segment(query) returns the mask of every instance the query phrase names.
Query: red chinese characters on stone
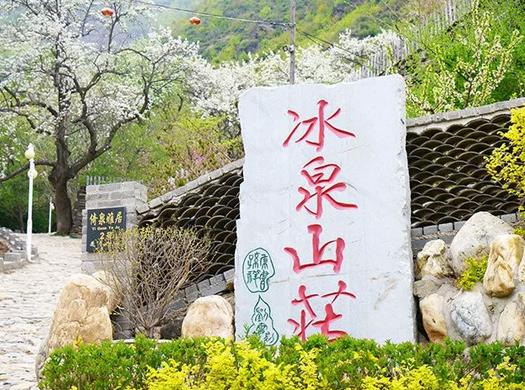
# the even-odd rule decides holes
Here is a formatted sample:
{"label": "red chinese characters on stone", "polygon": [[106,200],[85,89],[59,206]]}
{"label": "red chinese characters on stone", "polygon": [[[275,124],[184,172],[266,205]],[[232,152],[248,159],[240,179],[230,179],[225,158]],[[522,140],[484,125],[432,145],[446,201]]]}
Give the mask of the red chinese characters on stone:
{"label": "red chinese characters on stone", "polygon": [[[344,257],[343,253],[345,246],[345,241],[340,237],[321,245],[320,240],[320,236],[323,230],[320,224],[313,224],[308,226],[308,232],[312,234],[312,256],[308,262],[302,263],[299,255],[296,249],[291,247],[285,247],[284,251],[292,257],[293,263],[293,268],[294,272],[298,273],[307,268],[328,264],[333,266],[333,270],[335,273],[339,273]],[[335,247],[335,258],[323,258],[325,252],[330,246]]]}
{"label": "red chinese characters on stone", "polygon": [[315,297],[319,297],[319,294],[314,294],[306,295],[306,286],[302,285],[298,288],[298,292],[299,298],[297,299],[292,300],[292,304],[295,305],[304,304],[304,305],[308,312],[310,316],[314,317],[316,316],[311,305],[310,300],[311,299]]}
{"label": "red chinese characters on stone", "polygon": [[318,101],[318,115],[308,119],[302,120],[297,112],[289,109],[287,113],[293,117],[295,124],[292,130],[284,141],[282,146],[287,147],[294,136],[296,137],[295,144],[304,141],[308,144],[316,147],[316,150],[319,151],[323,149],[326,130],[329,130],[340,138],[351,137],[355,137],[355,134],[347,130],[338,128],[332,125],[330,121],[338,116],[341,112],[341,108],[337,108],[333,113],[327,116],[325,113],[325,109],[329,103],[326,100],[322,99]]}
{"label": "red chinese characters on stone", "polygon": [[[347,290],[347,285],[342,279],[337,282],[337,290],[322,295],[308,291],[305,283],[299,286],[296,297],[291,302],[297,314],[296,318],[289,318],[288,323],[293,326],[293,333],[304,340],[312,333],[320,332],[333,340],[348,333],[341,329],[343,314],[340,301],[357,298],[355,294]],[[316,155],[301,168],[300,174],[307,182],[297,190],[302,197],[295,207],[297,212],[304,210],[317,219],[322,218],[324,207],[329,206],[337,210],[356,209],[357,204],[341,201],[341,194],[335,194],[347,190],[347,184],[339,178],[341,167],[335,163],[325,162],[324,156]],[[288,147],[290,142],[303,143],[315,147],[316,152],[323,150],[327,133],[340,138],[357,137],[351,131],[337,127],[332,123],[341,114],[341,107],[328,111],[329,101],[322,99],[317,102],[318,110],[317,115],[304,120],[296,111],[288,110],[294,121],[293,127],[283,143],[283,147]],[[341,236],[321,244],[321,235],[323,231],[321,224],[315,223],[307,226],[307,230],[311,237],[311,253],[298,253],[298,250],[290,246],[285,247],[284,251],[291,256],[294,272],[299,273],[306,269],[328,265],[336,275],[340,273],[344,259],[345,241]]]}
{"label": "red chinese characters on stone", "polygon": [[325,298],[332,296],[334,296],[333,300],[330,302],[333,303],[341,296],[348,296],[355,299],[356,295],[346,290],[347,286],[345,282],[341,280],[338,283],[338,291],[336,292],[331,293],[323,295],[322,297]]}
{"label": "red chinese characters on stone", "polygon": [[340,202],[333,197],[333,192],[344,191],[348,186],[343,182],[334,183],[335,179],[342,169],[337,164],[329,163],[325,163],[324,157],[319,156],[314,158],[304,165],[301,171],[301,175],[306,178],[309,185],[313,187],[311,191],[304,187],[299,187],[298,192],[304,197],[297,205],[295,210],[299,211],[303,208],[309,213],[313,215],[318,219],[323,215],[323,201],[327,202],[336,209],[354,209],[358,207],[357,204]]}
{"label": "red chinese characters on stone", "polygon": [[[307,337],[307,331],[311,326],[319,328],[321,333],[328,337],[329,341],[348,334],[346,331],[334,329],[336,322],[343,317],[342,314],[335,312],[334,307],[335,302],[342,296],[356,299],[356,294],[347,291],[347,286],[345,282],[341,280],[338,283],[338,291],[322,295],[316,294],[307,294],[305,285],[299,286],[298,293],[299,297],[291,301],[293,306],[301,305],[305,307],[300,310],[300,318],[297,320],[292,318],[288,319],[288,323],[294,327],[293,333],[298,336],[304,341]],[[318,316],[313,309],[311,300],[327,298],[334,297],[330,303],[325,304],[324,309],[324,318],[317,320]]]}

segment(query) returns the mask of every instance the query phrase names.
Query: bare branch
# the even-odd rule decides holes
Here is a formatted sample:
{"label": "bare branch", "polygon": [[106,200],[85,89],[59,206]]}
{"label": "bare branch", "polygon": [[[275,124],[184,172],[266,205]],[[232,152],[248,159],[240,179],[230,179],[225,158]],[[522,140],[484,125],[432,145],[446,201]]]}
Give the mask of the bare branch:
{"label": "bare branch", "polygon": [[[0,177],[0,183],[4,182],[11,179],[28,170],[29,168],[29,163],[27,163],[27,164],[4,177]],[[55,167],[55,164],[52,162],[44,160],[39,160],[35,161],[35,166],[46,166]]]}
{"label": "bare branch", "polygon": [[209,239],[201,239],[191,230],[173,227],[163,229],[150,227],[110,234],[103,239],[99,245],[99,256],[106,272],[106,278],[105,282],[121,300],[121,309],[123,313],[139,331],[145,332],[148,336],[153,337],[155,329],[170,310],[170,305],[195,274],[205,273],[211,264],[206,260],[210,245]]}

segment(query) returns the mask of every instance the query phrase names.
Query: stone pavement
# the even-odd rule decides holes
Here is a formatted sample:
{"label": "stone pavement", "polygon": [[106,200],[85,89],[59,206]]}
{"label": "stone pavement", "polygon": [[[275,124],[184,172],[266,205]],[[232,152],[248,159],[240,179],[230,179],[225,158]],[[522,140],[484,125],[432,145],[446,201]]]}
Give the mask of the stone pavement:
{"label": "stone pavement", "polygon": [[45,234],[36,234],[33,239],[33,245],[38,247],[40,258],[38,263],[28,265],[9,274],[0,274],[0,390],[8,389],[12,390],[31,389],[36,388],[36,382],[34,370],[35,364],[35,357],[43,340],[47,335],[58,295],[65,282],[72,274],[80,272],[81,240],[64,237],[56,237]]}

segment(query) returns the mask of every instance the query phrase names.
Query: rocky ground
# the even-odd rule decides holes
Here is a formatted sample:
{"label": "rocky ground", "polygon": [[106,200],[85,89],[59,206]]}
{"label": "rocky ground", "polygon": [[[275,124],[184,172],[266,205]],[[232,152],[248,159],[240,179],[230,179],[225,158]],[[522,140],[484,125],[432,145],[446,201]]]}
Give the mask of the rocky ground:
{"label": "rocky ground", "polygon": [[72,274],[80,272],[80,264],[81,244],[80,240],[63,237],[56,237],[45,234],[36,234],[33,240],[38,249],[40,258],[38,263],[26,265],[22,268],[7,274],[0,273],[0,389],[31,389],[36,388],[34,368],[35,364],[35,357],[43,340],[47,335],[52,316],[59,293],[65,282]]}

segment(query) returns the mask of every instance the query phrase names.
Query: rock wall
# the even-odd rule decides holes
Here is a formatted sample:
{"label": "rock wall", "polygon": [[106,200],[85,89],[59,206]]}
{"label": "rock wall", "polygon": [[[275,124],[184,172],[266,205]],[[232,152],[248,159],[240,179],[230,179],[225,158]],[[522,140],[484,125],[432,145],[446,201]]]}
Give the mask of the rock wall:
{"label": "rock wall", "polygon": [[[423,327],[429,340],[433,342],[440,342],[446,337],[457,340],[463,340],[470,345],[483,342],[499,341],[509,345],[517,342],[525,345],[525,267],[524,254],[525,242],[522,237],[514,234],[512,226],[488,213],[482,212],[472,216],[454,237],[449,247],[441,240],[429,241],[417,257],[417,279],[414,285],[414,293],[419,299]],[[460,288],[458,281],[465,272],[471,272],[468,264],[482,259],[488,255],[487,266],[482,279],[474,280],[469,291]]]}

